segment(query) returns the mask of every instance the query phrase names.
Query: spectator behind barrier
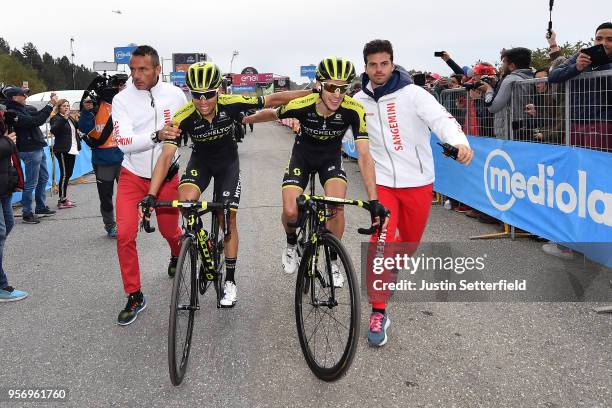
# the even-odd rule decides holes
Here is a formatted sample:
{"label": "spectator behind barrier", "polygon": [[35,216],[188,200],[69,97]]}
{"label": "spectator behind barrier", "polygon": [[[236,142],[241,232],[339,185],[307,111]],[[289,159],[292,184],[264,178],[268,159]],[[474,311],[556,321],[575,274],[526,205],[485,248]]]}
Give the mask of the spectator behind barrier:
{"label": "spectator behind barrier", "polygon": [[445,61],[448,66],[453,70],[454,74],[459,75],[466,75],[466,73],[450,56],[447,51],[442,51],[442,54],[440,58]]}
{"label": "spectator behind barrier", "polygon": [[[13,112],[16,116],[14,128],[17,136],[16,144],[25,165],[26,181],[22,197],[22,222],[29,224],[36,224],[40,222],[38,215],[45,216],[52,215],[56,212],[49,209],[46,204],[46,187],[49,176],[44,148],[48,145],[39,127],[45,124],[53,108],[57,103],[58,97],[53,92],[48,104],[39,111],[32,113],[25,106],[26,91],[18,87],[10,87],[3,92],[8,99],[7,106],[9,112]],[[32,195],[35,191],[36,210],[32,212]]]}
{"label": "spectator behind barrier", "polygon": [[[533,101],[525,106],[525,111],[528,115],[524,140],[530,141],[533,140],[546,143],[559,144],[564,144],[564,107],[559,98],[563,94],[558,94],[551,92],[551,86],[546,82],[538,82],[534,84],[534,94]],[[534,75],[535,78],[546,78],[548,75],[548,69],[539,69]]]}
{"label": "spectator behind barrier", "polygon": [[483,92],[479,87],[469,86],[484,82],[476,81],[477,82],[471,81],[465,84],[468,89],[468,93],[466,115],[464,122],[463,129],[464,133],[473,136],[486,136],[491,137],[493,134],[493,117],[485,105],[483,98]]}
{"label": "spectator behind barrier", "polygon": [[[579,84],[566,84],[570,87],[570,118],[571,124],[570,143],[575,146],[597,148],[609,151],[612,150],[612,105],[610,96],[612,91],[612,75],[596,78],[578,78]],[[596,29],[594,45],[603,45],[608,58],[608,62],[593,68],[591,57],[582,51],[572,56],[568,61],[551,71],[548,82],[555,83],[564,82],[577,77],[583,72],[596,72],[612,70],[612,64],[610,60],[612,56],[612,23],[608,22],[602,24]]]}
{"label": "spectator behind barrier", "polygon": [[[531,50],[519,47],[508,50],[504,50],[502,54],[502,60],[501,73],[504,78],[498,85],[495,91],[492,85],[485,82],[480,89],[486,92],[485,97],[485,103],[488,107],[489,111],[494,114],[494,129],[495,137],[502,139],[509,139],[510,135],[508,129],[508,119],[510,115],[512,91],[512,84],[522,79],[533,78],[533,73],[530,68],[531,60]],[[517,110],[513,116],[515,119],[520,118],[523,114],[522,110]],[[525,106],[521,104],[515,104],[516,106]]]}

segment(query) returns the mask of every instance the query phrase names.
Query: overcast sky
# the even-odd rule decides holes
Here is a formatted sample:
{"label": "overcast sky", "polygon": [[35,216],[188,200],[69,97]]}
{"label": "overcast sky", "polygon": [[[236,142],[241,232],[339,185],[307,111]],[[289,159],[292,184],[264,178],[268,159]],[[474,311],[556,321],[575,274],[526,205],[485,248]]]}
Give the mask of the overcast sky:
{"label": "overcast sky", "polygon": [[[459,65],[470,65],[480,59],[493,62],[498,61],[501,47],[523,46],[534,48],[548,46],[544,37],[548,21],[549,0],[479,1],[436,0],[432,1],[382,0],[372,1],[317,0],[305,1],[286,0],[178,1],[103,0],[96,2],[29,1],[26,8],[21,0],[2,1],[2,18],[0,35],[14,48],[21,48],[25,42],[35,43],[41,55],[46,51],[56,57],[70,54],[70,36],[75,38],[75,62],[91,68],[93,61],[113,61],[113,48],[131,43],[153,45],[163,58],[171,58],[171,53],[188,52],[206,52],[225,72],[229,71],[232,51],[238,49],[239,55],[234,59],[233,71],[239,71],[246,66],[254,66],[258,71],[290,76],[295,82],[307,82],[299,76],[299,66],[318,63],[326,55],[342,55],[352,60],[361,71],[363,66],[362,48],[367,41],[377,38],[388,39],[393,43],[396,63],[406,67],[446,74],[451,72],[441,59],[432,57],[435,50],[447,50]],[[553,12],[553,24],[560,43],[591,39],[597,26],[612,16],[612,2],[608,0],[556,0]]]}

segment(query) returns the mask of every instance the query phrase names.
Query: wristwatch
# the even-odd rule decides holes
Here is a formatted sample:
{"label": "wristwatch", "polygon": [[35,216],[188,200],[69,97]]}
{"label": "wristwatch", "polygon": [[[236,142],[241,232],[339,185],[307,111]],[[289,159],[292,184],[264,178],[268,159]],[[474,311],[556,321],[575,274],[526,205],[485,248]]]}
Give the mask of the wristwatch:
{"label": "wristwatch", "polygon": [[151,136],[151,141],[154,143],[159,143],[160,141],[159,137],[158,135],[159,131],[155,131],[157,132],[152,132],[150,138]]}

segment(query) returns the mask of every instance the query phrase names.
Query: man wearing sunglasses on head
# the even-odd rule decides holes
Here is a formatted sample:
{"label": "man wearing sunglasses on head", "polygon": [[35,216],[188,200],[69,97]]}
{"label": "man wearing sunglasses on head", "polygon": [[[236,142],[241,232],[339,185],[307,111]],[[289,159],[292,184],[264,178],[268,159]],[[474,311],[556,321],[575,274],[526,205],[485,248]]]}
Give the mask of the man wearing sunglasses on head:
{"label": "man wearing sunglasses on head", "polygon": [[[185,81],[194,99],[176,112],[173,119],[174,127],[166,127],[161,131],[179,135],[183,131],[191,138],[193,145],[193,152],[179,185],[179,200],[197,200],[214,178],[214,196],[216,201],[230,201],[230,233],[225,242],[226,279],[224,289],[224,296],[220,303],[222,307],[233,307],[237,299],[235,279],[235,271],[238,248],[238,235],[236,223],[236,216],[241,194],[239,159],[236,140],[234,138],[234,126],[241,122],[243,116],[242,112],[270,106],[279,106],[295,98],[309,94],[309,91],[290,91],[277,93],[263,97],[249,97],[241,95],[218,94],[223,77],[217,65],[211,62],[198,62],[189,67]],[[177,148],[182,137],[164,141],[162,153],[155,167],[148,194],[140,203],[149,207],[153,203],[173,160]],[[220,214],[220,223],[224,219]]]}
{"label": "man wearing sunglasses on head", "polygon": [[[284,177],[282,186],[283,208],[282,220],[287,236],[287,246],[282,255],[283,271],[288,274],[296,272],[298,265],[296,249],[297,239],[295,228],[289,228],[288,223],[297,221],[297,209],[296,198],[305,190],[311,173],[318,173],[326,195],[341,198],[345,198],[347,187],[347,178],[342,165],[341,154],[342,140],[348,129],[352,131],[359,157],[358,162],[365,187],[372,204],[372,220],[384,213],[384,209],[377,200],[374,163],[369,151],[368,137],[365,119],[365,113],[362,105],[346,94],[355,76],[355,68],[351,62],[341,57],[328,57],[320,62],[316,71],[316,93],[294,100],[276,110],[263,110],[254,115],[246,117],[242,123],[254,123],[289,118],[299,119],[300,127]],[[344,230],[344,214],[342,205],[333,209],[335,214],[328,222],[327,228],[341,240]],[[343,287],[343,278],[336,263],[337,254],[331,253],[334,286]]]}

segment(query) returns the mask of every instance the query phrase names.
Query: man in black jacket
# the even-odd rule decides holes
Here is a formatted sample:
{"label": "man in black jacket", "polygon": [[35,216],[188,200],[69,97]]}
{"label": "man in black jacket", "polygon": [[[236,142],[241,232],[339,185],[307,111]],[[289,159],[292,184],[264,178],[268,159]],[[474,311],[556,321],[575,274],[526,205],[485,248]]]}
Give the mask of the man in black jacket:
{"label": "man in black jacket", "polygon": [[[20,153],[20,157],[25,165],[26,181],[22,197],[22,219],[24,223],[35,224],[40,222],[38,216],[47,216],[55,214],[55,211],[49,209],[46,205],[46,186],[49,176],[44,148],[48,145],[39,127],[45,123],[58,100],[56,95],[52,94],[49,103],[35,114],[29,113],[25,106],[26,92],[20,87],[10,87],[3,92],[8,100],[6,105],[9,111],[14,112],[16,116],[14,127],[17,138],[17,147]],[[36,209],[32,212],[32,194],[35,190]]]}
{"label": "man in black jacket", "polygon": [[7,237],[11,231],[14,224],[11,200],[13,191],[22,186],[23,179],[18,169],[11,164],[18,160],[17,151],[15,144],[16,136],[14,132],[8,133],[3,116],[3,106],[0,104],[0,302],[9,302],[23,299],[28,296],[27,292],[21,291],[9,286],[7,276],[3,268],[2,262],[4,245]]}

